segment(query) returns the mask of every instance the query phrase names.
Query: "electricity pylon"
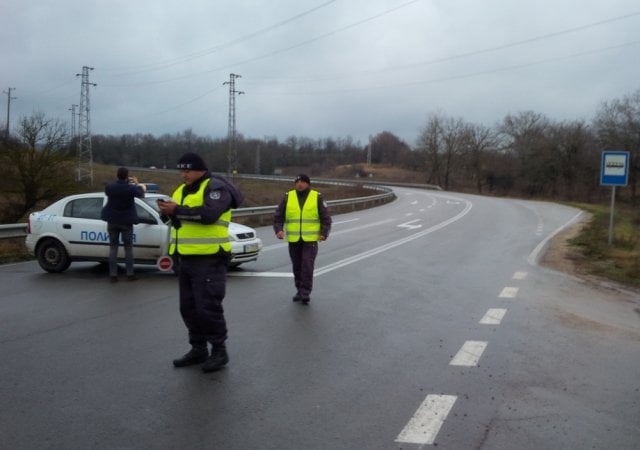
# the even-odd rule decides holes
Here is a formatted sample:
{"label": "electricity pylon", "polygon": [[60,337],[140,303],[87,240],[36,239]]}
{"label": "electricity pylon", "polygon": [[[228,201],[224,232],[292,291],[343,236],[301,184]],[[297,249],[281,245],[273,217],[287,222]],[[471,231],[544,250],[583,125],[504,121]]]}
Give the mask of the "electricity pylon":
{"label": "electricity pylon", "polygon": [[241,75],[230,73],[230,82],[224,82],[223,85],[229,85],[229,106],[228,129],[228,140],[229,144],[228,157],[228,163],[227,176],[237,173],[237,154],[236,131],[235,100],[235,95],[244,94],[244,91],[235,91],[235,79],[241,77]]}
{"label": "electricity pylon", "polygon": [[93,164],[90,125],[90,110],[89,87],[97,84],[89,82],[89,71],[94,69],[84,65],[82,69],[82,74],[76,74],[76,76],[81,76],[81,91],[79,115],[77,150],[78,161],[77,174],[77,181],[88,181],[91,186],[93,185],[93,171],[92,162]]}

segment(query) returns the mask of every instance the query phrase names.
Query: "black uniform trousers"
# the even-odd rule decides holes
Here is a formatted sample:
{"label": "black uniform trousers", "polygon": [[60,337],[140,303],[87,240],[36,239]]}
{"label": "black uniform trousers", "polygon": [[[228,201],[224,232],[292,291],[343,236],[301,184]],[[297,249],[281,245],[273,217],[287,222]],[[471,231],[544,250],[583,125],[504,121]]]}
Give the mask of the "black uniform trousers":
{"label": "black uniform trousers", "polygon": [[227,252],[213,255],[197,255],[179,256],[179,284],[180,312],[189,334],[189,342],[194,348],[206,349],[208,341],[214,348],[224,348],[227,337],[227,330],[222,303],[226,292],[226,277],[228,264],[230,256]]}
{"label": "black uniform trousers", "polygon": [[289,253],[292,264],[292,269],[294,276],[295,286],[299,295],[305,296],[309,296],[312,290],[315,260],[318,252],[318,242],[306,242],[301,240],[297,242],[289,243]]}

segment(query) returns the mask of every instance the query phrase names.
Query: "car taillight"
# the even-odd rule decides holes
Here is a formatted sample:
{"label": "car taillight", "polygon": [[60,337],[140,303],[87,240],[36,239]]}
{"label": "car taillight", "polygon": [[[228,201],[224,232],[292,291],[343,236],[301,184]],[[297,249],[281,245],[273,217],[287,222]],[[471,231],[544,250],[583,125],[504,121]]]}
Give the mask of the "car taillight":
{"label": "car taillight", "polygon": [[27,224],[26,231],[27,234],[30,234],[31,232],[31,221],[29,217]]}

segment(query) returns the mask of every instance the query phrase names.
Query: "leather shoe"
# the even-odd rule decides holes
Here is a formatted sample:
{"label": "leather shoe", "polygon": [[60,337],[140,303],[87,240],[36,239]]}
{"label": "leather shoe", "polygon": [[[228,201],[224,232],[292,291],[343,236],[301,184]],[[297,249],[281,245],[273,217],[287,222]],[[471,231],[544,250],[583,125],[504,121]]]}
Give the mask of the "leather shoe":
{"label": "leather shoe", "polygon": [[205,349],[192,348],[192,349],[180,358],[173,360],[174,367],[184,367],[202,363],[206,361],[209,355],[207,350]]}
{"label": "leather shoe", "polygon": [[226,349],[215,349],[217,350],[212,350],[211,355],[204,363],[202,366],[202,371],[206,373],[216,371],[221,369],[229,362],[229,358]]}
{"label": "leather shoe", "polygon": [[299,302],[301,299],[301,295],[298,293],[296,293],[293,297],[293,299],[292,297],[293,302]]}
{"label": "leather shoe", "polygon": [[301,295],[300,298],[300,302],[303,304],[307,305],[310,301],[310,297],[307,295]]}

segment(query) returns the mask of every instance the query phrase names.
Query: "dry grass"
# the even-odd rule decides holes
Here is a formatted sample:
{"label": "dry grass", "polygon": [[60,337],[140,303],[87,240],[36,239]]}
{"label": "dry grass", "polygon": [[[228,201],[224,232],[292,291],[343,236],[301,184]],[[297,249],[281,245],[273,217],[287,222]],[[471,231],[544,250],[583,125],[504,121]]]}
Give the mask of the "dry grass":
{"label": "dry grass", "polygon": [[581,272],[615,281],[629,286],[640,287],[640,240],[638,230],[640,223],[640,212],[635,208],[625,205],[616,205],[611,246],[608,242],[609,233],[610,207],[602,205],[579,204],[574,205],[590,212],[592,217],[589,223],[585,225],[579,235],[569,241],[577,268]]}

